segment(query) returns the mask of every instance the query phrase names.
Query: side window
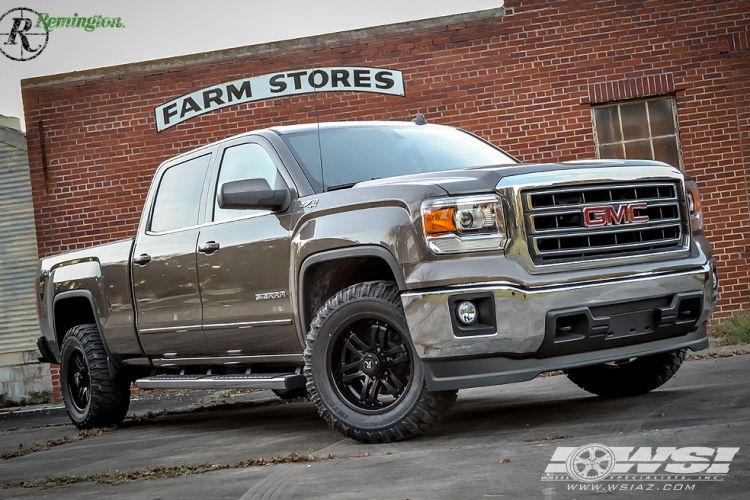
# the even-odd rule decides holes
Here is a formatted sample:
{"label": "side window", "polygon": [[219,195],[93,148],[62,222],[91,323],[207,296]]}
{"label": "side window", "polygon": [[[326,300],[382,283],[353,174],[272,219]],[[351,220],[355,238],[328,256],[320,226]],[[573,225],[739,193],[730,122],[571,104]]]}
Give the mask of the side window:
{"label": "side window", "polygon": [[245,210],[231,209],[223,209],[218,206],[218,197],[219,188],[223,183],[236,180],[262,178],[267,180],[270,187],[275,188],[284,182],[277,170],[276,166],[268,152],[260,144],[246,143],[225,149],[220,167],[214,203],[213,221],[220,221],[256,213],[265,213],[267,210],[249,209]]}
{"label": "side window", "polygon": [[197,225],[201,194],[211,155],[208,154],[168,168],[164,173],[160,181],[153,208],[151,220],[150,230],[156,232],[167,231]]}
{"label": "side window", "polygon": [[639,159],[659,160],[678,168],[682,165],[679,136],[676,118],[674,101],[670,96],[643,100],[601,105],[593,108],[593,114],[598,158]]}

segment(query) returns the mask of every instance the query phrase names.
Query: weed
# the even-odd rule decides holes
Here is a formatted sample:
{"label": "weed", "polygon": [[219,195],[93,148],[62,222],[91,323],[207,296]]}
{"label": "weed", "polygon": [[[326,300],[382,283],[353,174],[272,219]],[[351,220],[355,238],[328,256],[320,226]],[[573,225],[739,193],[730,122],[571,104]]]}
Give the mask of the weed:
{"label": "weed", "polygon": [[529,443],[534,442],[548,441],[555,440],[569,439],[573,437],[572,435],[564,435],[554,436],[550,437],[549,435],[543,437],[537,438],[524,439],[523,442]]}
{"label": "weed", "polygon": [[260,391],[258,389],[229,389],[225,390],[221,390],[215,393],[210,395],[204,396],[197,401],[198,405],[209,403],[217,402],[217,400],[234,398],[234,397],[239,395],[251,393]]}
{"label": "weed", "polygon": [[212,471],[231,469],[239,469],[262,466],[269,466],[288,463],[315,462],[325,460],[356,458],[371,455],[367,453],[363,454],[318,456],[313,454],[300,455],[294,452],[285,455],[267,458],[245,460],[232,464],[211,464],[207,463],[197,464],[182,464],[175,466],[159,466],[126,472],[105,472],[82,476],[55,476],[40,480],[33,480],[3,485],[4,489],[15,488],[47,488],[72,484],[92,482],[115,485],[133,481],[174,478],[189,475],[201,474]]}
{"label": "weed", "polygon": [[537,375],[537,378],[543,378],[555,376],[563,375],[563,371],[559,370],[553,370],[555,371],[544,372]]}
{"label": "weed", "polygon": [[730,317],[717,320],[713,327],[713,334],[725,340],[727,344],[741,345],[750,343],[750,310],[740,310],[734,312]]}
{"label": "weed", "polygon": [[78,430],[75,434],[46,440],[44,443],[35,443],[29,446],[24,447],[21,443],[16,450],[11,452],[7,452],[0,454],[0,460],[5,460],[22,456],[39,451],[47,450],[51,448],[78,441],[89,437],[102,435],[116,429],[115,426],[110,428],[101,428],[86,430]]}
{"label": "weed", "polygon": [[687,360],[701,360],[723,358],[750,354],[750,350],[743,348],[733,347],[727,346],[718,351],[702,353],[704,352],[689,352],[686,357]]}

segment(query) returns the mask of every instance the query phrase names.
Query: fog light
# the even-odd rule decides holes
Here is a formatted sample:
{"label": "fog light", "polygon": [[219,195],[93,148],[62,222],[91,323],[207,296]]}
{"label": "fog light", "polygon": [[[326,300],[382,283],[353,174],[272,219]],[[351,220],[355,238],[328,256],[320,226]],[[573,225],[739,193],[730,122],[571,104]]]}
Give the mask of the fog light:
{"label": "fog light", "polygon": [[476,322],[477,318],[477,309],[473,302],[469,301],[463,301],[458,304],[457,310],[457,314],[458,318],[462,323],[466,325],[470,325]]}

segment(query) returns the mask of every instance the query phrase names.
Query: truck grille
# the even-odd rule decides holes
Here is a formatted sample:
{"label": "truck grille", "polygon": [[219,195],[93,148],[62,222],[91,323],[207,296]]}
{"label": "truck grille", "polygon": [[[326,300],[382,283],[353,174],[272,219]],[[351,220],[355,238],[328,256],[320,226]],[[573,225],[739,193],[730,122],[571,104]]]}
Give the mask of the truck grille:
{"label": "truck grille", "polygon": [[682,190],[678,182],[667,181],[638,183],[582,185],[527,190],[521,191],[528,246],[533,261],[538,264],[565,262],[647,254],[654,251],[664,251],[681,249],[685,246],[688,225]]}

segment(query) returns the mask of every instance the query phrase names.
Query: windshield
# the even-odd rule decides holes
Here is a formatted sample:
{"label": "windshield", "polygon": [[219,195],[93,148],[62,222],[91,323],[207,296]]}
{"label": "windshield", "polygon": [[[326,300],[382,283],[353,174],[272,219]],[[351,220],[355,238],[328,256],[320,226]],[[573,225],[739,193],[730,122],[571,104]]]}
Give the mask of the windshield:
{"label": "windshield", "polygon": [[[404,175],[483,166],[511,164],[516,163],[514,159],[497,148],[468,133],[448,127],[429,125],[415,126],[395,125],[386,125],[321,128],[319,137],[317,129],[286,133],[281,136],[305,172],[316,192],[347,187],[362,181]],[[321,157],[324,166],[321,170]]]}

